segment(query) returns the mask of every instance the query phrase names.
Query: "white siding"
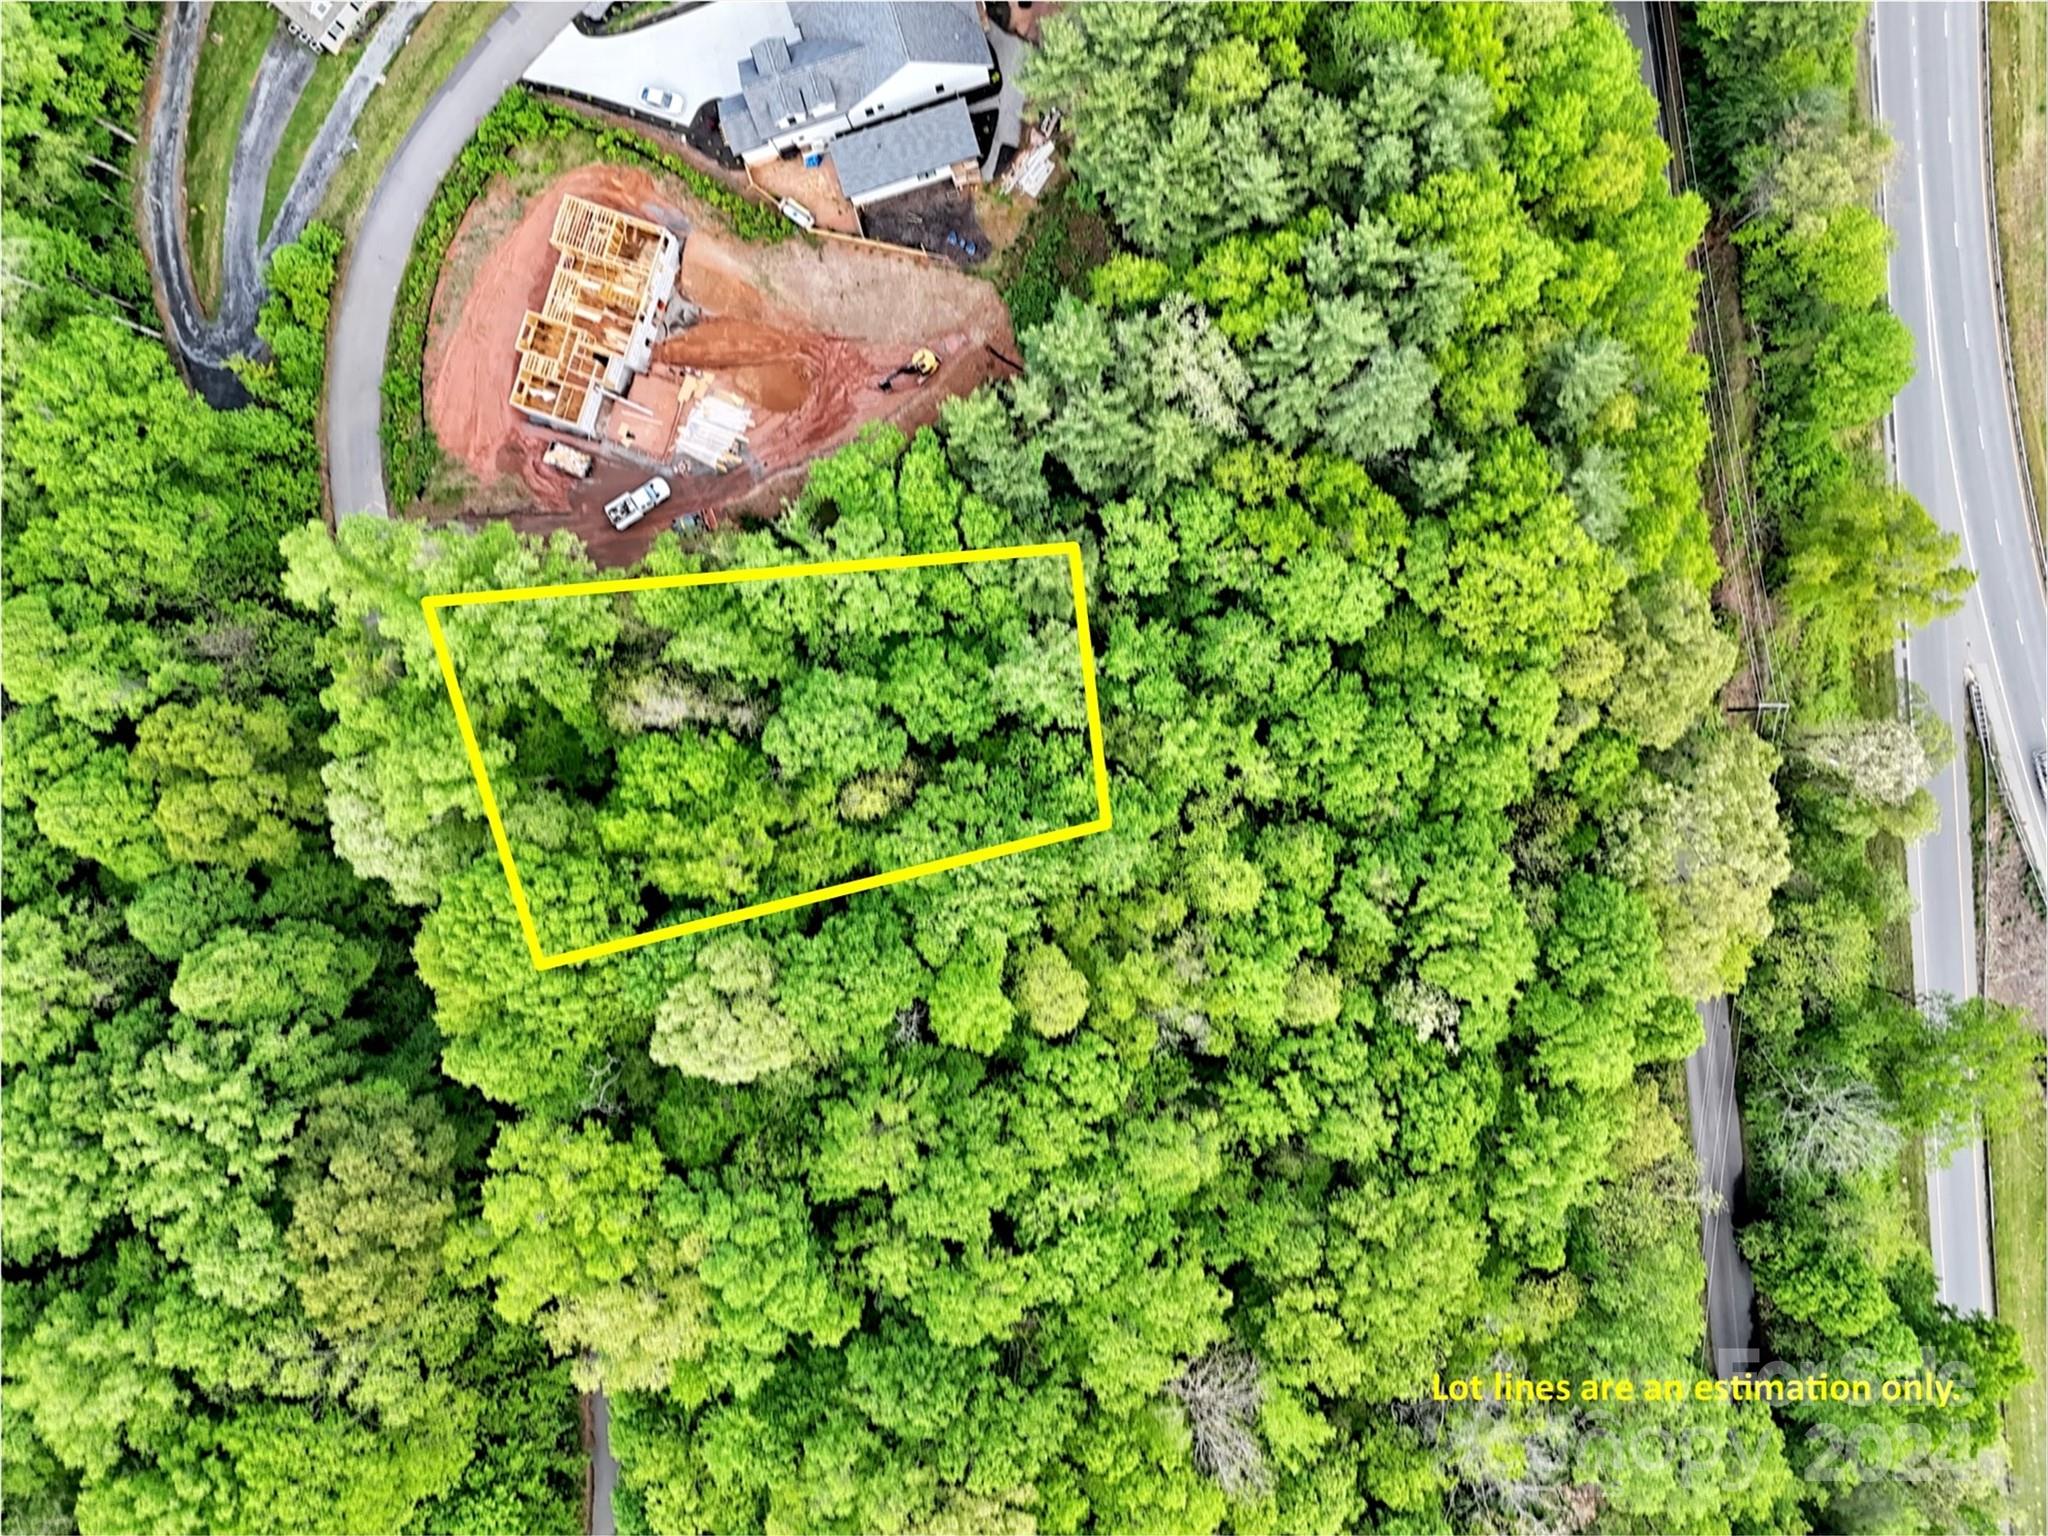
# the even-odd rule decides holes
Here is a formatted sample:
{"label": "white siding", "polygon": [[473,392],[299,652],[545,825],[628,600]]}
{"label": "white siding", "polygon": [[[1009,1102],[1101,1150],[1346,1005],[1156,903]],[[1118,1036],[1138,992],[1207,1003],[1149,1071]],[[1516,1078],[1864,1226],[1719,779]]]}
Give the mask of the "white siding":
{"label": "white siding", "polygon": [[847,119],[852,127],[861,127],[977,89],[988,82],[989,67],[911,61],[848,110]]}
{"label": "white siding", "polygon": [[931,171],[891,183],[850,198],[856,207],[863,207],[898,196],[922,186],[948,178],[950,167],[943,166]]}

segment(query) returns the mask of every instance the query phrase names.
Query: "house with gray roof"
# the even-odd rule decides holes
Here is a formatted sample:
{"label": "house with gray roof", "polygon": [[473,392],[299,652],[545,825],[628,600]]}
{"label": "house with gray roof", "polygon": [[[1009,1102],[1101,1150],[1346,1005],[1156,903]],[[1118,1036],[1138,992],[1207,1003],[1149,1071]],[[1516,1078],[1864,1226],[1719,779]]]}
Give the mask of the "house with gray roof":
{"label": "house with gray roof", "polygon": [[272,0],[272,8],[282,15],[293,35],[308,46],[329,53],[338,53],[352,36],[369,6],[362,0]]}
{"label": "house with gray roof", "polygon": [[790,0],[785,9],[799,37],[772,30],[753,43],[738,65],[739,90],[719,100],[720,124],[727,146],[745,162],[757,164],[785,153],[817,153],[830,148],[843,189],[858,206],[944,177],[965,162],[969,176],[979,155],[963,96],[990,84],[994,62],[974,0]]}
{"label": "house with gray roof", "polygon": [[956,183],[969,184],[979,179],[979,147],[966,105],[957,96],[944,103],[845,134],[834,140],[829,150],[843,193],[857,207],[888,199],[951,175]]}

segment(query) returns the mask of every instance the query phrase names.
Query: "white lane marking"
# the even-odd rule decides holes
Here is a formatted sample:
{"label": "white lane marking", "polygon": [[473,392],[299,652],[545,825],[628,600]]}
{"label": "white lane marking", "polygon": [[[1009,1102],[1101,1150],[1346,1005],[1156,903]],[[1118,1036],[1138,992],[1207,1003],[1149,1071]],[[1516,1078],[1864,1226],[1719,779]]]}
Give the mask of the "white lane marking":
{"label": "white lane marking", "polygon": [[2022,649],[2026,648],[2026,644],[2023,627],[2016,618],[2013,626],[2018,637]]}
{"label": "white lane marking", "polygon": [[1993,528],[1998,544],[2002,547],[2003,541],[2001,521],[1994,519]]}
{"label": "white lane marking", "polygon": [[[1977,176],[1957,179],[1973,190],[1980,201],[1978,222],[1983,236],[1981,247],[1988,293],[1997,292],[1999,256],[1982,171],[1990,162],[1981,94],[1975,91],[1967,93],[1971,103],[1970,121],[1974,130]],[[2010,488],[2021,488],[2025,477],[2017,431],[2003,388],[1999,392],[2002,442],[2005,446]],[[2013,709],[1996,646],[1989,646],[1989,657],[1998,704],[2010,729],[2017,733],[2022,715]],[[2044,586],[2040,564],[2031,558],[2024,562],[2025,572],[2019,584],[2040,599],[2044,610],[2048,610],[2048,586]],[[2002,362],[2007,340],[2001,328],[1995,327],[1994,343]],[[2025,512],[2024,492],[2007,499],[2007,505]],[[1974,49],[1972,53],[1980,86],[1982,63]],[[2021,817],[2023,839],[2029,835],[2028,817]],[[2026,541],[2030,546],[2035,534],[2030,524],[2026,530]],[[1990,625],[1986,620],[1985,627],[1988,642]],[[1994,529],[2002,521],[1994,515]],[[2014,624],[2021,622],[2016,614]]]}
{"label": "white lane marking", "polygon": [[[1922,218],[1920,232],[1923,257],[1923,286],[1928,306],[1929,324],[1928,346],[1932,358],[1945,442],[1949,457],[1949,477],[1955,492],[1963,542],[1967,554],[1970,544],[1967,518],[1962,517],[1963,499],[1954,441],[1953,423],[1948,405],[1938,326],[1934,322],[1934,287],[1932,273],[1931,246],[1926,221]],[[1985,1201],[1974,1200],[1972,1213],[1978,1273],[1975,1278],[1979,1286],[1985,1285],[1989,1246],[1987,1234]],[[1964,840],[1951,828],[1959,874],[1958,891],[1969,889]],[[1927,1180],[1929,1194],[1931,1226],[1935,1232],[1940,1232],[1938,1180],[1930,1176]],[[1996,648],[1986,647],[2001,703],[2005,703],[2005,688]],[[1953,760],[1950,769],[1954,805],[1965,805]],[[1970,924],[1968,909],[1965,905],[1956,912],[1957,928],[1966,934]],[[1981,157],[1984,128],[1980,113],[1972,112]],[[1925,204],[1924,165],[1915,166],[1922,208]],[[1972,1170],[1973,1182],[1980,1188],[1984,1175],[1980,1164]],[[1934,1257],[1938,1276],[1945,1267],[1937,1242]],[[1970,953],[1974,946],[1967,942],[1961,947],[1964,954]],[[1989,209],[1980,214],[1989,230]],[[1914,82],[1916,102],[1920,83],[1916,75]],[[1994,259],[1987,244],[1987,264]],[[1970,1150],[1980,1158],[1982,1152],[1973,1146]],[[2017,450],[2013,448],[2013,462],[2017,465]],[[1946,1292],[1950,1287],[1944,1282],[1940,1288]],[[1967,349],[1967,328],[1965,322],[1965,345]],[[1916,14],[1912,24],[1918,26]]]}

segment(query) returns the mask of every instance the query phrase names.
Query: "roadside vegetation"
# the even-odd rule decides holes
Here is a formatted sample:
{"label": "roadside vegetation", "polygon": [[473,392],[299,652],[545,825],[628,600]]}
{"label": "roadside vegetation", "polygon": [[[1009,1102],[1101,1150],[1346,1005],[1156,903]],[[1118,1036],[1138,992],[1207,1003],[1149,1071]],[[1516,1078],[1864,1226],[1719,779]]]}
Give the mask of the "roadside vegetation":
{"label": "roadside vegetation", "polygon": [[2048,5],[1998,0],[1985,8],[1989,30],[1991,124],[1999,243],[2004,275],[2008,328],[2020,402],[2021,424],[2037,515],[2048,520]]}
{"label": "roadside vegetation", "polygon": [[10,278],[34,273],[36,287],[10,288],[0,378],[6,509],[0,576],[5,708],[0,1013],[6,1440],[0,1483],[10,1531],[575,1531],[582,1472],[573,1386],[531,1329],[506,1321],[440,1255],[459,1211],[473,1208],[495,1116],[440,1075],[432,1016],[412,968],[413,916],[353,874],[331,847],[322,781],[319,633],[285,598],[279,536],[320,514],[316,414],[339,235],[317,223],[275,256],[259,328],[272,360],[244,372],[251,406],[218,413],[183,387],[161,343],[117,322],[148,290],[127,209],[103,167],[125,157],[104,124],[136,120],[156,6],[7,6],[1,98]]}
{"label": "roadside vegetation", "polygon": [[2033,1533],[2048,1530],[2048,1216],[2048,1114],[2038,1093],[2013,1125],[1988,1139],[1990,1177],[1998,1202],[1999,1219],[1995,1232],[1996,1285],[2001,1313],[2018,1332],[2029,1377],[2015,1388],[2007,1410],[2006,1427],[2011,1451],[2015,1531]]}
{"label": "roadside vegetation", "polygon": [[339,54],[322,53],[281,137],[266,181],[262,229],[267,234],[316,135],[353,71],[376,24],[374,16],[361,25]]}
{"label": "roadside vegetation", "polygon": [[[325,619],[334,836],[354,870],[423,915],[418,955],[453,1077],[511,1116],[459,1259],[613,1397],[623,1522],[654,1529],[1301,1530],[1563,1527],[1587,1516],[1658,1531],[1794,1525],[1797,1487],[1767,1410],[1687,1399],[1645,1419],[1608,1401],[1448,1411],[1429,1394],[1436,1372],[1692,1378],[1702,1349],[1695,1166],[1671,1084],[1699,1029],[1690,998],[1740,983],[1787,865],[1766,743],[1722,725],[1713,702],[1734,658],[1708,607],[1715,566],[1698,498],[1703,370],[1688,350],[1701,205],[1673,196],[1627,40],[1597,8],[1079,7],[1048,23],[1034,91],[1065,114],[1097,234],[1056,238],[1021,328],[1025,376],[948,405],[935,432],[875,432],[824,463],[774,529],[656,545],[652,570],[1076,538],[1085,549],[1116,821],[1113,832],[819,909],[534,976],[470,785],[446,763],[446,700],[416,612],[424,592],[589,573],[575,543],[364,521],[291,536],[289,589]],[[511,774],[514,837],[537,849],[538,906],[580,931],[630,932],[780,887],[838,849],[956,851],[1019,813],[1034,778],[1067,760],[1057,699],[1032,685],[1070,614],[965,577],[944,598],[958,626],[870,593],[735,590],[723,614],[554,603],[464,632],[484,755]]]}
{"label": "roadside vegetation", "polygon": [[370,95],[355,129],[356,149],[342,159],[324,198],[318,215],[351,238],[390,158],[435,93],[505,9],[504,0],[468,0],[458,4],[437,4],[428,9],[390,65],[384,83]]}
{"label": "roadside vegetation", "polygon": [[[1999,1312],[2018,1331],[2030,1376],[2015,1391],[2006,1411],[2014,1490],[2014,1530],[2030,1534],[2048,1530],[2048,1229],[2048,1084],[2038,1084],[2016,1123],[1987,1137],[1988,1163],[1997,1216],[1993,1231],[1996,1294]],[[2030,1018],[2034,1029],[2048,1034],[2048,979],[2040,960],[2048,950],[2048,909],[1975,736],[1968,741],[1973,867],[1978,872],[1977,911],[1983,958],[1981,983],[1986,996],[2011,1006]]]}
{"label": "roadside vegetation", "polygon": [[224,219],[236,139],[258,68],[274,34],[284,25],[268,4],[219,4],[209,7],[193,85],[187,133],[185,175],[187,238],[193,282],[200,303],[210,312],[218,299],[223,261]]}
{"label": "roadside vegetation", "polygon": [[1976,1119],[1998,1134],[2018,1127],[2039,1095],[2040,1040],[2017,1010],[1981,1000],[1917,999],[1898,953],[1908,906],[1898,846],[1931,830],[1932,799],[1922,785],[1956,748],[1939,721],[1891,686],[1891,646],[1908,629],[1954,609],[1972,577],[1958,565],[1959,545],[1891,482],[1872,431],[1911,372],[1912,339],[1884,304],[1890,235],[1870,205],[1891,144],[1853,110],[1860,6],[1706,4],[1694,8],[1687,34],[1690,97],[1705,176],[1741,255],[1741,296],[1762,377],[1753,479],[1765,521],[1766,572],[1781,619],[1778,650],[1792,702],[1777,785],[1790,835],[1793,875],[1773,900],[1771,931],[1739,996],[1743,1108],[1752,1152],[1749,1222],[1738,1236],[1754,1267],[1768,1358],[1844,1375],[1879,1360],[1895,1371],[1933,1360],[1963,1385],[1962,1408],[1806,1406],[1781,1413],[1807,1516],[1825,1530],[1953,1529],[1994,1524],[2006,1513],[2001,1409],[2024,1372],[2020,1337],[2005,1320],[1958,1317],[1936,1304],[1923,1218],[1900,1188],[1924,1174],[1905,1149],[1940,1155],[1972,1137]]}

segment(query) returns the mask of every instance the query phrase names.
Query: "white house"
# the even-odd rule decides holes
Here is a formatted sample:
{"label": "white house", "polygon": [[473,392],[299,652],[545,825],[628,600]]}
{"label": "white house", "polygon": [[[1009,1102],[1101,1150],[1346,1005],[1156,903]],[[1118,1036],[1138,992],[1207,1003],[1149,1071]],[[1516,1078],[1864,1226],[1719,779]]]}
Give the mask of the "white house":
{"label": "white house", "polygon": [[985,90],[997,73],[976,0],[712,0],[627,32],[595,36],[567,27],[523,73],[527,81],[679,124],[691,121],[706,103],[716,101],[723,138],[734,155],[755,166],[785,154],[830,152],[845,194],[859,206],[950,176],[962,185],[978,177],[980,153],[964,98]]}
{"label": "white house", "polygon": [[282,15],[293,34],[309,46],[330,53],[337,53],[346,45],[368,7],[360,0],[272,0],[272,7]]}
{"label": "white house", "polygon": [[[799,35],[796,42],[773,30],[755,41],[738,65],[739,89],[719,101],[721,130],[730,150],[755,165],[787,151],[819,152],[841,136],[918,113],[986,86],[992,79],[993,59],[973,0],[789,0],[786,10]],[[933,153],[950,153],[960,147],[942,125],[928,124],[890,136],[897,147],[924,145]],[[932,165],[917,170],[931,180]],[[935,165],[941,175],[952,161]]]}

